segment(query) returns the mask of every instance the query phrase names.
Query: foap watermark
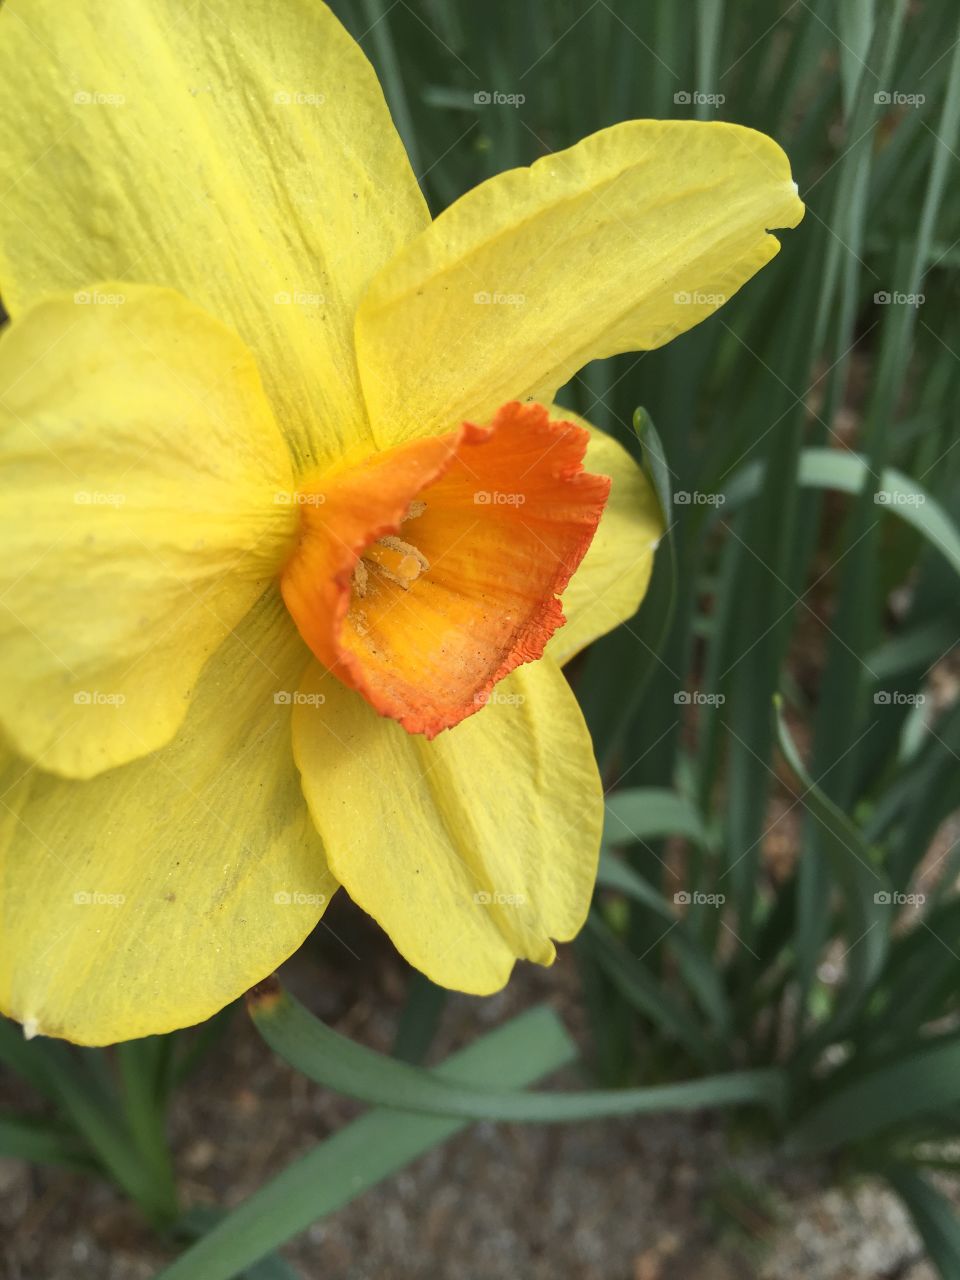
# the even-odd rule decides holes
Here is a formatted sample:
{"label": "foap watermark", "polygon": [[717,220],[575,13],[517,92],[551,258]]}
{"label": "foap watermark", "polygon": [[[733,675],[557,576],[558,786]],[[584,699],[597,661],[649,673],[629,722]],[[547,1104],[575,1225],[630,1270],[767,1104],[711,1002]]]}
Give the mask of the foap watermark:
{"label": "foap watermark", "polygon": [[708,693],[697,690],[681,690],[674,693],[673,700],[676,705],[721,706],[726,703],[726,696],[720,693]]}
{"label": "foap watermark", "polygon": [[107,93],[96,91],[77,91],[73,97],[73,104],[79,106],[98,106],[119,107],[125,105],[126,101],[125,95],[118,93]]}
{"label": "foap watermark", "polygon": [[926,901],[926,895],[922,893],[906,893],[894,890],[895,891],[878,891],[873,894],[873,902],[878,905],[911,906],[923,906]]}
{"label": "foap watermark", "polygon": [[96,290],[81,290],[74,293],[74,304],[81,305],[122,306],[126,300],[126,295],[119,293],[107,293]]}
{"label": "foap watermark", "polygon": [[274,104],[282,106],[292,105],[316,107],[324,105],[326,101],[326,94],[317,91],[308,92],[288,90],[277,90],[274,95]]}
{"label": "foap watermark", "polygon": [[923,706],[927,700],[923,693],[908,693],[897,690],[879,690],[872,695],[874,704],[880,706]]}
{"label": "foap watermark", "polygon": [[321,693],[309,693],[301,691],[288,691],[282,690],[274,693],[273,698],[275,705],[298,705],[319,707],[325,704],[325,695]]}
{"label": "foap watermark", "polygon": [[506,893],[498,891],[478,891],[473,896],[473,902],[479,905],[497,905],[520,906],[525,905],[526,899],[522,893]]}
{"label": "foap watermark", "polygon": [[272,500],[275,505],[315,506],[325,505],[326,499],[324,493],[291,491],[276,491]]}
{"label": "foap watermark", "polygon": [[321,893],[311,893],[294,890],[292,891],[278,891],[274,893],[273,900],[276,905],[311,906],[324,906],[327,901],[326,895]]}
{"label": "foap watermark", "polygon": [[674,93],[673,98],[674,105],[693,105],[722,106],[726,100],[726,96],[721,93],[705,93],[695,90],[682,90]]}
{"label": "foap watermark", "polygon": [[872,97],[876,106],[901,106],[918,107],[923,105],[926,101],[926,96],[922,93],[906,93],[898,90],[876,91]]}
{"label": "foap watermark", "polygon": [[81,891],[73,894],[73,904],[80,906],[109,906],[118,907],[123,905],[126,901],[125,895],[117,893],[105,893],[98,891],[89,892]]}
{"label": "foap watermark", "polygon": [[882,489],[875,492],[873,500],[876,505],[893,506],[909,506],[918,507],[926,503],[926,495],[922,493],[887,490]]}
{"label": "foap watermark", "polygon": [[505,692],[498,689],[488,691],[481,691],[474,696],[474,704],[480,706],[498,705],[509,706],[522,706],[526,700],[525,695]]}
{"label": "foap watermark", "polygon": [[720,293],[713,293],[696,290],[691,292],[685,291],[678,291],[674,293],[673,300],[676,305],[693,305],[718,307],[724,305],[727,300],[727,296]]}
{"label": "foap watermark", "polygon": [[126,502],[126,494],[87,490],[74,492],[73,502],[78,505],[103,506],[120,507]]}
{"label": "foap watermark", "polygon": [[526,101],[525,95],[521,93],[507,93],[497,90],[479,90],[473,94],[474,104],[478,106],[495,105],[503,105],[517,107],[523,105]]}
{"label": "foap watermark", "polygon": [[478,305],[492,305],[521,306],[526,303],[526,295],[519,293],[508,293],[497,291],[479,291],[474,293],[473,298],[474,303]]}
{"label": "foap watermark", "polygon": [[672,496],[675,505],[709,506],[720,507],[726,502],[726,494],[700,491],[675,491]]}
{"label": "foap watermark", "polygon": [[526,495],[522,493],[513,493],[497,491],[476,491],[473,496],[474,505],[513,506],[522,506],[526,500]]}
{"label": "foap watermark", "polygon": [[906,293],[896,290],[890,291],[882,290],[874,293],[873,300],[875,305],[888,305],[909,306],[918,308],[926,302],[924,293]]}
{"label": "foap watermark", "polygon": [[705,893],[698,891],[684,891],[677,891],[673,896],[674,904],[682,906],[711,906],[718,907],[724,905],[726,901],[725,895],[721,893]]}
{"label": "foap watermark", "polygon": [[290,291],[278,291],[274,296],[274,305],[294,305],[308,307],[321,307],[325,305],[326,299],[323,293],[297,289]]}
{"label": "foap watermark", "polygon": [[108,692],[80,690],[73,694],[73,704],[85,706],[106,706],[119,707],[125,704],[126,696],[122,693],[116,692],[112,693]]}

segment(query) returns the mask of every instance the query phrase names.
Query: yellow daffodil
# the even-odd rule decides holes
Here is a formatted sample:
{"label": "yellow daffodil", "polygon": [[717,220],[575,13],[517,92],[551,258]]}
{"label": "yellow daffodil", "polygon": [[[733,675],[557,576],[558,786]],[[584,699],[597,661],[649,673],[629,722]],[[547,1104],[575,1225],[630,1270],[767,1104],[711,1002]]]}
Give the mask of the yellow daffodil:
{"label": "yellow daffodil", "polygon": [[556,391],[589,360],[661,345],[707,316],[777,253],[769,228],[794,226],[803,214],[784,153],[764,135],[722,123],[630,121],[480,185],[432,222],[370,65],[320,0],[130,0],[106,7],[89,0],[7,0],[0,12],[0,75],[6,160],[0,209],[0,287],[11,321],[0,341],[0,454],[4,538],[0,717],[7,749],[0,865],[0,1008],[34,1032],[95,1044],[168,1030],[204,1019],[282,962],[315,926],[338,884],[382,925],[408,960],[440,984],[482,994],[501,988],[518,957],[546,964],[583,923],[594,877],[603,805],[588,733],[559,665],[637,608],[662,527],[646,480],[618,444],[551,405]]}

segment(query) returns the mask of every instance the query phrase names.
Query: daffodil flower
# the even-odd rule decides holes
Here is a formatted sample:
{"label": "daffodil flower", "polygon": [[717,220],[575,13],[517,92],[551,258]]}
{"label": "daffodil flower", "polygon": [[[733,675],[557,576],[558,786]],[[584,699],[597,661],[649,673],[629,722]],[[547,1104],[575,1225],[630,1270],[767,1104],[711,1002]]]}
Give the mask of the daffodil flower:
{"label": "daffodil flower", "polygon": [[0,214],[0,286],[11,321],[0,341],[3,560],[1,721],[7,746],[0,873],[0,1008],[34,1032],[95,1044],[170,1030],[207,1018],[298,948],[339,885],[384,927],[404,957],[441,985],[481,994],[501,988],[518,957],[546,964],[583,923],[594,879],[603,801],[590,739],[560,664],[636,610],[662,524],[645,478],[620,446],[552,405],[556,391],[592,359],[658,347],[711,313],[778,252],[769,228],[794,226],[803,214],[784,154],[769,138],[729,124],[629,121],[480,185],[432,221],[364,54],[319,0],[210,0],[206,2],[7,0],[0,12],[0,72],[6,159]]}

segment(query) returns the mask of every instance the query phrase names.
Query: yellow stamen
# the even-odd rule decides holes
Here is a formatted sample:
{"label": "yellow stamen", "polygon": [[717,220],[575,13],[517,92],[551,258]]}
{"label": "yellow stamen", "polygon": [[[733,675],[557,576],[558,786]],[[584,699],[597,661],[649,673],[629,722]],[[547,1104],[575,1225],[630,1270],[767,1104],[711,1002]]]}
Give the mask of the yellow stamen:
{"label": "yellow stamen", "polygon": [[369,570],[375,570],[388,579],[407,590],[418,577],[429,569],[429,561],[415,546],[393,535],[386,535],[366,549],[354,572],[353,583],[356,594],[362,598],[367,592],[369,581]]}

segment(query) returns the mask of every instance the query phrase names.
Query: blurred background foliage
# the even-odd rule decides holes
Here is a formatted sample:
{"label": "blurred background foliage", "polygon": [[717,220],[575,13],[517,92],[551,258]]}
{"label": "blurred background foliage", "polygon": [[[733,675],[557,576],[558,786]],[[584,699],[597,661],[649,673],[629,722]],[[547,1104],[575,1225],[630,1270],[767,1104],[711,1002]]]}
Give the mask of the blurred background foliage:
{"label": "blurred background foliage", "polygon": [[951,0],[484,0],[335,0],[333,6],[372,57],[434,213],[485,177],[571,144],[591,131],[633,117],[726,119],[764,130],[785,146],[809,211],[776,260],[713,318],[662,350],[592,364],[564,390],[563,401],[632,449],[659,485],[668,525],[648,597],[637,617],[598,643],[570,669],[608,785],[608,818],[598,897],[577,949],[596,1088],[542,1103],[462,1088],[521,1089],[568,1060],[572,1048],[552,1014],[534,1010],[429,1073],[419,1068],[443,1008],[443,994],[414,978],[392,1061],[330,1033],[285,996],[254,1018],[274,1048],[309,1076],[379,1106],[315,1151],[223,1222],[179,1217],[162,1120],[168,1099],[219,1026],[100,1053],[24,1041],[1,1026],[0,1056],[50,1097],[58,1122],[0,1118],[0,1150],[108,1174],[162,1227],[205,1237],[168,1270],[172,1278],[291,1274],[271,1249],[474,1117],[555,1120],[709,1105],[735,1107],[736,1122],[792,1155],[825,1154],[842,1174],[879,1173],[901,1194],[943,1276],[960,1276],[960,1229],[946,1189],[960,1166],[960,827],[960,709],[955,649],[960,621],[960,434],[960,26]]}

